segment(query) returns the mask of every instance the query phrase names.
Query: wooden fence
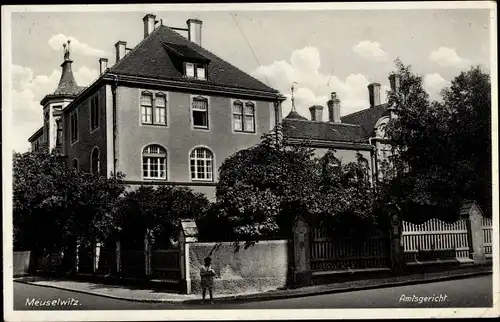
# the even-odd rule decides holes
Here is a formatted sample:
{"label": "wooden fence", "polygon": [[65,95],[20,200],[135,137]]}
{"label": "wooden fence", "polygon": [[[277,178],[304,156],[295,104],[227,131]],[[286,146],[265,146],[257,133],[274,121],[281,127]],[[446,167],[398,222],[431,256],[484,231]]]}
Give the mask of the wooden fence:
{"label": "wooden fence", "polygon": [[482,232],[484,245],[485,257],[488,258],[492,258],[492,218],[482,217]]}
{"label": "wooden fence", "polygon": [[140,278],[145,276],[145,252],[142,250],[121,250],[121,275],[128,277],[135,277]]}
{"label": "wooden fence", "polygon": [[173,249],[153,250],[151,258],[151,269],[153,277],[159,279],[173,283],[179,283],[181,279],[180,252],[180,248],[175,248]]}
{"label": "wooden fence", "polygon": [[459,220],[453,223],[447,223],[437,219],[433,218],[421,224],[415,224],[403,221],[402,241],[403,243],[405,262],[411,262],[444,259],[469,258],[469,245],[467,225],[467,219]]}
{"label": "wooden fence", "polygon": [[315,227],[312,231],[311,256],[311,271],[361,269],[371,269],[388,268],[390,265],[390,240],[388,235],[378,231],[360,240],[354,240],[351,238],[332,238],[326,226]]}

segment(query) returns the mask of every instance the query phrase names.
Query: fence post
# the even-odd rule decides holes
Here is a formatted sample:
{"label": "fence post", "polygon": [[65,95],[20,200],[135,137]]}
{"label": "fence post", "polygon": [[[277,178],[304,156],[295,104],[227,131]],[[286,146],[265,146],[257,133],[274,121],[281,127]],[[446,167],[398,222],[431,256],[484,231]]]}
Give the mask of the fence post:
{"label": "fence post", "polygon": [[295,260],[294,261],[295,266],[294,275],[294,286],[296,287],[312,285],[312,274],[311,267],[310,246],[311,227],[307,221],[300,215],[296,217],[293,227],[293,240]]}
{"label": "fence post", "polygon": [[74,266],[74,270],[75,274],[78,274],[79,270],[79,259],[80,243],[78,240],[76,243],[75,249]]}
{"label": "fence post", "polygon": [[146,277],[150,277],[151,273],[151,252],[150,248],[149,233],[148,235],[149,230],[147,230],[144,236],[144,248],[145,268],[145,273]]}
{"label": "fence post", "polygon": [[484,241],[482,227],[482,212],[474,200],[472,202],[464,204],[462,208],[467,215],[467,226],[469,242],[470,256],[474,261],[474,264],[483,264],[486,260],[485,256]]}

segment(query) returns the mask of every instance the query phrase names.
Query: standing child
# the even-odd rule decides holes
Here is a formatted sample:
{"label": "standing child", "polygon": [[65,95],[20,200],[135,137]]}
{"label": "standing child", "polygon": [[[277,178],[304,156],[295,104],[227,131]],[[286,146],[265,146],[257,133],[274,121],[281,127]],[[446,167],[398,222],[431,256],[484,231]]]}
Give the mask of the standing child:
{"label": "standing child", "polygon": [[207,290],[208,288],[211,304],[214,304],[213,299],[213,284],[214,276],[216,275],[214,270],[212,269],[211,264],[211,258],[207,256],[204,260],[204,265],[200,269],[201,280],[202,296],[202,302],[203,304],[205,299]]}

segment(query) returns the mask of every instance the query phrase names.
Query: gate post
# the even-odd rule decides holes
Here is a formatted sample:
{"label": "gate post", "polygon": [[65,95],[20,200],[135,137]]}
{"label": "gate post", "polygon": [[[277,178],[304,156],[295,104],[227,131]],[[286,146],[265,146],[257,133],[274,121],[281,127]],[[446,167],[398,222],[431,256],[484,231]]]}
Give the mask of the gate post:
{"label": "gate post", "polygon": [[151,274],[151,247],[149,237],[149,233],[148,229],[145,233],[144,238],[144,248],[145,268],[145,274],[147,278],[149,278]]}
{"label": "gate post", "polygon": [[294,287],[298,287],[312,285],[312,275],[311,266],[310,249],[311,245],[310,240],[312,226],[300,215],[298,215],[295,220],[293,226],[294,263]]}
{"label": "gate post", "polygon": [[116,275],[119,276],[121,271],[121,244],[119,239],[117,239],[115,245],[115,249],[116,263],[115,261],[116,267]]}
{"label": "gate post", "polygon": [[101,243],[96,241],[95,241],[92,248],[93,250],[93,274],[97,274],[98,270],[99,260],[100,255]]}
{"label": "gate post", "polygon": [[477,205],[475,201],[464,201],[461,208],[460,213],[461,218],[466,217],[467,223],[468,238],[470,258],[474,260],[474,264],[482,264],[486,261],[484,245],[484,240],[482,228],[482,212],[478,205]]}
{"label": "gate post", "polygon": [[392,203],[388,203],[384,208],[384,212],[390,219],[390,233],[391,255],[391,269],[393,273],[399,273],[403,269],[404,265],[404,251],[402,243],[402,226],[401,221],[400,210],[398,206]]}
{"label": "gate post", "polygon": [[198,234],[198,229],[195,221],[191,220],[181,220],[179,235],[178,240],[179,240],[180,250],[179,256],[181,273],[181,279],[180,283],[181,287],[180,292],[184,294],[191,294],[191,285],[190,262],[190,243],[196,242]]}

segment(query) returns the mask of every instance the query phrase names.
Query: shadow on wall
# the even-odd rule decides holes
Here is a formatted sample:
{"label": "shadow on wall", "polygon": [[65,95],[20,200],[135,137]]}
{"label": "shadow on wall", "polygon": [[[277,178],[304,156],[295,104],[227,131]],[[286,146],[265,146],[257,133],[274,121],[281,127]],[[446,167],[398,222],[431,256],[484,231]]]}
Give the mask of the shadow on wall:
{"label": "shadow on wall", "polygon": [[235,248],[234,242],[216,243],[191,243],[189,249],[189,260],[191,283],[191,292],[197,294],[201,293],[200,282],[200,269],[204,262],[204,258],[208,256],[212,257],[212,267],[217,275],[214,281],[215,292],[222,294],[227,294],[261,292],[285,288],[292,278],[290,265],[291,261],[289,251],[289,240],[277,240],[275,241],[261,241],[247,248],[243,247]]}

